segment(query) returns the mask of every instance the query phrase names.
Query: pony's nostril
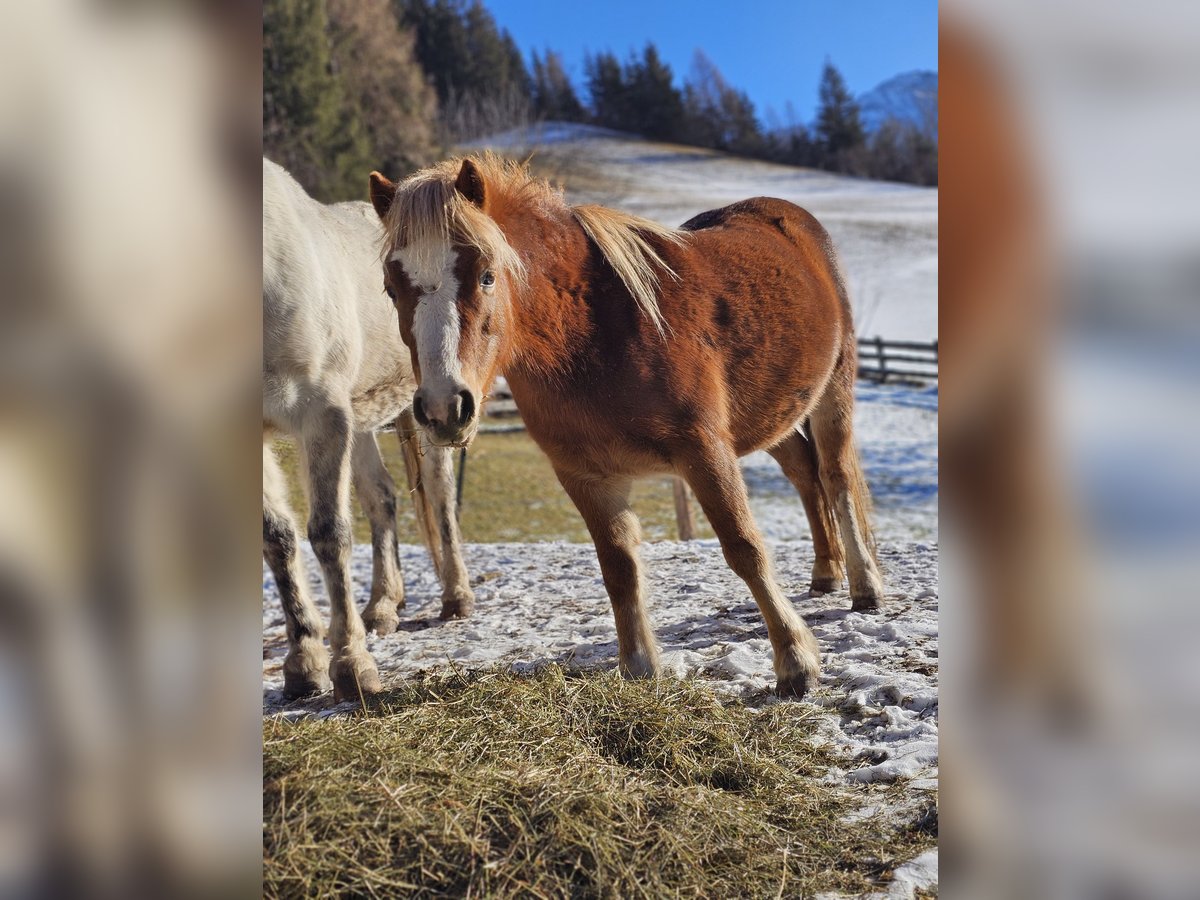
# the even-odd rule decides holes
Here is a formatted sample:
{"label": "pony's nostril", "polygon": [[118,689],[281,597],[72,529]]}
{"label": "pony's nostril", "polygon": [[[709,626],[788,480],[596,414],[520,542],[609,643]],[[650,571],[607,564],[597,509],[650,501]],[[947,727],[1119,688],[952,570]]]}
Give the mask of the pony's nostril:
{"label": "pony's nostril", "polygon": [[471,421],[475,412],[475,402],[473,394],[468,390],[461,390],[458,395],[460,402],[460,411],[459,422],[460,426],[465,425]]}
{"label": "pony's nostril", "polygon": [[423,400],[419,393],[414,396],[413,406],[415,419],[421,426],[429,426],[429,420],[425,412]]}

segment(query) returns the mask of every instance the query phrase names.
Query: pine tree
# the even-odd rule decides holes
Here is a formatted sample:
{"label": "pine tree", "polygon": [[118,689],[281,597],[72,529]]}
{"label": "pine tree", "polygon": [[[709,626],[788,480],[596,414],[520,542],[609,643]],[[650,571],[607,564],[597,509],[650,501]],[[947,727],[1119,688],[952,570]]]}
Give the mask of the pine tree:
{"label": "pine tree", "polygon": [[664,140],[679,140],[683,137],[684,111],[682,95],[673,83],[673,74],[669,66],[662,61],[654,44],[647,42],[640,60],[631,60],[624,73],[624,82],[627,86],[628,106],[631,117],[624,127],[649,138]]}
{"label": "pine tree", "polygon": [[849,171],[856,151],[860,153],[865,144],[865,133],[860,118],[859,108],[849,91],[841,74],[828,59],[824,66],[819,88],[819,105],[816,129],[823,167],[841,171]]}
{"label": "pine tree", "polygon": [[753,105],[746,94],[731,87],[716,66],[703,52],[698,50],[694,55],[692,68],[684,89],[685,131],[691,142],[699,145],[746,155],[754,155],[762,152],[763,142]]}
{"label": "pine tree", "polygon": [[427,76],[432,82],[437,94],[439,103],[444,105],[453,93],[463,89],[466,81],[464,66],[469,54],[466,28],[457,4],[452,0],[397,0],[396,6],[402,26],[413,29],[416,38],[414,48],[418,60]]}
{"label": "pine tree", "polygon": [[586,80],[593,116],[597,125],[616,129],[624,128],[629,119],[628,108],[628,93],[622,68],[615,55],[610,52],[601,52],[593,56],[589,55],[585,59]]}
{"label": "pine tree", "polygon": [[508,32],[500,30],[490,12],[477,0],[468,4],[461,0],[394,0],[402,22],[416,32],[415,54],[438,93],[444,136],[449,140],[460,140],[528,121],[531,113],[532,82],[516,42]]}
{"label": "pine tree", "polygon": [[357,104],[368,135],[374,167],[396,178],[435,160],[439,149],[435,140],[436,96],[414,56],[413,33],[401,29],[388,0],[327,0],[332,28],[334,61],[352,101]]}
{"label": "pine tree", "polygon": [[565,121],[584,121],[585,112],[565,71],[561,56],[552,50],[547,50],[543,61],[535,51],[531,56],[533,80],[533,98],[535,114],[542,119]]}
{"label": "pine tree", "polygon": [[339,77],[332,70],[328,29],[328,17],[324,0],[266,0],[263,9],[264,50],[263,89],[263,152],[289,170],[315,197],[326,201],[361,196],[363,173],[370,170],[371,158],[368,138],[358,114],[358,106],[350,101]]}

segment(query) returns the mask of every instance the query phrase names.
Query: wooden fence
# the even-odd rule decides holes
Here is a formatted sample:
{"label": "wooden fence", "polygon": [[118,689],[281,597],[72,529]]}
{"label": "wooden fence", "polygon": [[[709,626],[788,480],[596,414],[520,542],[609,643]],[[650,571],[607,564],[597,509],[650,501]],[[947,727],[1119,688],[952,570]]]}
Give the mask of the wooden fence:
{"label": "wooden fence", "polygon": [[879,337],[860,338],[858,340],[858,377],[863,380],[879,383],[893,382],[906,383],[921,383],[938,380],[938,342],[889,341]]}

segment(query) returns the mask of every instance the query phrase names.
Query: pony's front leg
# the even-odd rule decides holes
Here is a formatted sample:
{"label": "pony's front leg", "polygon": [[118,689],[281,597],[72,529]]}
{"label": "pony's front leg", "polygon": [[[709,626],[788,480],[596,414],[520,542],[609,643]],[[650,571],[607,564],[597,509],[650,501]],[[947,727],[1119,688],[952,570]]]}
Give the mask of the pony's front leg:
{"label": "pony's front leg", "polygon": [[399,560],[396,526],[396,501],[394,483],[381,458],[374,433],[364,432],[355,435],[351,464],[355,490],[371,526],[373,557],[371,598],[363,614],[364,626],[382,636],[393,633],[399,625],[398,609],[405,607],[405,592]]}
{"label": "pony's front leg", "polygon": [[582,515],[594,542],[605,585],[613,608],[618,637],[620,670],[627,676],[648,677],[657,674],[659,667],[658,649],[646,612],[644,592],[637,550],[641,535],[640,524],[629,504],[631,479],[612,477],[598,479],[571,475],[558,471],[558,478]]}
{"label": "pony's front leg", "polygon": [[330,643],[333,653],[330,671],[336,702],[382,690],[375,663],[366,649],[364,626],[353,599],[350,560],[352,541],[349,488],[352,433],[348,411],[339,407],[330,406],[315,413],[312,421],[306,425],[304,441],[308,468],[311,506],[308,533],[315,554],[322,568],[331,604]]}
{"label": "pony's front leg", "polygon": [[440,578],[443,585],[441,619],[468,618],[473,611],[475,600],[463,558],[461,537],[458,523],[453,461],[453,449],[432,446],[422,438],[423,448],[421,459],[422,478],[436,521],[442,552]]}
{"label": "pony's front leg", "polygon": [[800,697],[815,684],[819,675],[819,650],[815,637],[777,586],[765,544],[752,518],[745,485],[735,454],[730,448],[714,441],[697,445],[687,459],[682,461],[682,474],[694,491],[721,544],[727,563],[748,585],[764,617],[773,649],[778,693],[782,696]]}

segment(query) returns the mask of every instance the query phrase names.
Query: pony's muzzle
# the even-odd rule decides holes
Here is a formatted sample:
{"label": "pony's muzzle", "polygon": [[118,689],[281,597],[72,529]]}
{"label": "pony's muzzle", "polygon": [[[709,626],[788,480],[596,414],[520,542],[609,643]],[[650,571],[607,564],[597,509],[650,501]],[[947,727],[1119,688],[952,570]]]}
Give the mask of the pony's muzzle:
{"label": "pony's muzzle", "polygon": [[432,441],[439,445],[462,444],[473,431],[477,409],[477,405],[474,394],[466,385],[459,383],[446,390],[431,390],[425,387],[419,388],[414,395],[413,410],[417,422],[426,429]]}

